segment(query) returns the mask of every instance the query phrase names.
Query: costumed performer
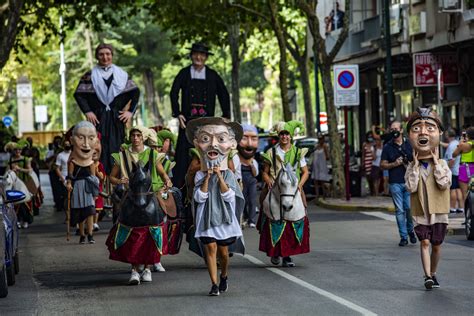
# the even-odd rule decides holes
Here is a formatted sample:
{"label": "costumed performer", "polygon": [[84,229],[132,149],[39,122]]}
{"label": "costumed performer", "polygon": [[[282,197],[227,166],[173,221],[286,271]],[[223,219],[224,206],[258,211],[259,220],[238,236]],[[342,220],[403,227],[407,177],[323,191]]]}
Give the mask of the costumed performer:
{"label": "costumed performer", "polygon": [[[194,236],[203,245],[206,262],[212,285],[209,295],[216,296],[228,289],[229,246],[239,240],[243,247],[242,234],[237,214],[241,214],[244,206],[244,199],[233,172],[228,169],[228,155],[231,150],[235,149],[243,134],[242,127],[237,123],[221,118],[214,117],[197,119],[189,122],[186,129],[186,135],[189,142],[193,144],[199,150],[201,158],[201,169],[195,174],[195,183],[193,195],[193,209],[195,224],[195,232]],[[218,278],[217,273],[217,256],[219,256],[221,270],[219,286],[217,284]]]}
{"label": "costumed performer", "polygon": [[[110,180],[113,185],[124,184],[127,191],[122,199],[118,221],[111,230],[106,243],[110,254],[109,259],[132,264],[132,271],[128,284],[135,285],[140,284],[140,280],[147,283],[152,281],[150,266],[161,261],[161,256],[167,253],[167,234],[164,228],[167,219],[157,200],[156,194],[161,189],[160,185],[171,189],[172,184],[163,167],[162,163],[164,155],[144,145],[150,135],[150,129],[136,125],[129,132],[131,145],[122,145],[123,150],[113,154],[115,162],[110,175]],[[139,265],[144,265],[143,273],[139,275]]]}
{"label": "costumed performer", "polygon": [[447,232],[448,218],[450,206],[450,199],[451,171],[445,160],[439,159],[438,149],[443,129],[441,121],[437,113],[428,108],[419,108],[410,115],[407,125],[409,140],[414,150],[413,155],[413,161],[409,163],[405,175],[407,189],[410,193],[411,212],[415,226],[414,230],[420,242],[421,258],[424,274],[424,285],[427,290],[440,287],[436,274],[441,252],[441,245]]}
{"label": "costumed performer", "polygon": [[87,121],[81,121],[73,127],[71,141],[73,149],[68,162],[68,175],[66,181],[66,189],[71,192],[70,211],[70,227],[74,227],[79,224],[80,244],[85,244],[84,221],[87,221],[87,237],[90,244],[96,243],[93,237],[93,225],[96,212],[95,205],[95,199],[99,193],[99,180],[96,175],[96,166],[93,159],[94,151],[99,141],[97,137],[97,132],[94,125]]}
{"label": "costumed performer", "polygon": [[[185,183],[185,177],[190,161],[188,154],[189,149],[194,146],[186,138],[185,131],[186,125],[192,120],[201,117],[212,117],[215,115],[216,95],[218,99],[222,110],[222,117],[230,118],[230,99],[229,94],[222,79],[217,72],[205,65],[209,55],[214,55],[209,51],[209,47],[202,43],[194,43],[190,49],[190,58],[193,64],[182,69],[175,78],[170,93],[170,97],[172,108],[172,116],[179,119],[179,129],[176,152],[176,167],[173,182],[175,186],[181,189]],[[181,102],[179,102],[179,94],[181,90]]]}
{"label": "costumed performer", "polygon": [[114,48],[109,44],[99,44],[94,52],[98,63],[92,70],[83,75],[75,92],[74,97],[81,110],[86,116],[88,121],[94,124],[102,136],[102,152],[100,161],[103,163],[106,173],[110,173],[114,162],[112,157],[112,153],[118,152],[121,144],[125,141],[125,124],[130,121],[136,108],[139,98],[140,91],[136,85],[125,71],[113,63]]}
{"label": "costumed performer", "polygon": [[[264,252],[271,257],[271,261],[275,266],[281,263],[280,257],[283,257],[282,267],[294,267],[295,265],[290,256],[310,252],[309,237],[309,221],[306,212],[306,204],[303,190],[303,186],[309,176],[307,165],[305,158],[306,148],[298,148],[292,143],[292,139],[300,131],[304,131],[304,125],[298,121],[290,121],[277,123],[273,129],[278,135],[278,143],[262,155],[264,162],[262,176],[265,186],[261,194],[261,209],[258,227],[260,234],[259,250]],[[275,186],[279,190],[280,184],[275,182],[283,170],[293,173],[289,177],[296,177],[295,181],[298,189],[294,193],[294,201],[300,201],[298,195],[301,197],[301,203],[296,203],[293,208],[284,212],[285,216],[281,216],[280,211],[282,202],[279,193],[280,201],[272,192]],[[287,171],[287,165],[291,169]]]}

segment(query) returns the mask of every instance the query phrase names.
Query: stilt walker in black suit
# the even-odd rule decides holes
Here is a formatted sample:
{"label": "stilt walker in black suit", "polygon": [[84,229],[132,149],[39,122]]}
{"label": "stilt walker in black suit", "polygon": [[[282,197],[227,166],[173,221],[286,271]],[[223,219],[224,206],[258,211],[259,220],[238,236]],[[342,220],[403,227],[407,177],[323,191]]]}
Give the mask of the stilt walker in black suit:
{"label": "stilt walker in black suit", "polygon": [[[190,162],[189,149],[194,146],[187,141],[185,133],[186,124],[193,119],[201,117],[213,117],[215,113],[216,95],[219,100],[223,117],[230,119],[230,101],[229,94],[221,77],[213,70],[205,65],[207,59],[209,55],[213,55],[207,46],[202,43],[194,43],[190,49],[191,50],[190,57],[192,61],[192,65],[181,69],[177,76],[175,77],[170,94],[173,117],[179,118],[179,131],[175,159],[176,157],[176,165],[173,171],[173,178],[174,186],[182,189],[185,184],[185,176]],[[181,104],[179,101],[179,93],[181,90]]]}

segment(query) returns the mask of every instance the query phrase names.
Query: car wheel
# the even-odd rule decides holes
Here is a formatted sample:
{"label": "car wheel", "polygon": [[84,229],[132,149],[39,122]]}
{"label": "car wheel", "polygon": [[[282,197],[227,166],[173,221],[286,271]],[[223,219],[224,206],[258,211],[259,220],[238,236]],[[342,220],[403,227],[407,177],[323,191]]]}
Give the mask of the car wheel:
{"label": "car wheel", "polygon": [[469,197],[466,202],[465,215],[465,230],[466,238],[469,240],[474,240],[474,231],[473,227],[474,219],[473,207],[472,202],[474,201],[473,197],[474,193],[469,193]]}
{"label": "car wheel", "polygon": [[4,264],[0,272],[0,298],[3,298],[7,296],[8,294],[8,286],[7,281],[6,268]]}
{"label": "car wheel", "polygon": [[18,274],[20,270],[19,259],[19,254],[17,250],[14,257],[14,260],[15,274]]}
{"label": "car wheel", "polygon": [[14,285],[16,280],[15,279],[15,271],[14,262],[12,259],[10,266],[6,268],[7,280],[8,285],[10,286]]}

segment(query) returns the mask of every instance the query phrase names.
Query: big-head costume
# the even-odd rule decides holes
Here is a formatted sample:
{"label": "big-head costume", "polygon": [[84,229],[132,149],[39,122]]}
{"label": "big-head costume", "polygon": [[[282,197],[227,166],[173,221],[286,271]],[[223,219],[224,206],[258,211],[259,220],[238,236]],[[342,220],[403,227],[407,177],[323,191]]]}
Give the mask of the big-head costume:
{"label": "big-head costume", "polygon": [[433,244],[438,245],[442,243],[446,230],[448,222],[448,216],[450,205],[450,193],[449,188],[451,184],[451,172],[445,160],[439,159],[438,148],[443,127],[437,113],[428,108],[419,108],[410,115],[407,126],[409,139],[414,150],[414,160],[409,163],[405,176],[407,189],[410,193],[411,212],[415,223],[415,232],[420,240],[429,239]]}
{"label": "big-head costume", "polygon": [[[218,240],[226,240],[237,237],[237,241],[228,249],[232,252],[244,253],[244,247],[239,219],[244,207],[244,199],[234,174],[227,166],[229,152],[236,147],[242,136],[242,128],[239,124],[223,118],[211,117],[193,120],[187,125],[186,134],[189,142],[194,144],[201,154],[201,170],[195,174],[195,185],[193,195],[193,209],[195,228],[194,236],[196,240],[190,244],[190,249],[202,255],[200,247],[196,247],[196,241],[203,237],[212,238]],[[229,189],[226,193],[221,193],[216,173],[212,174],[208,186],[208,192],[201,192],[201,186],[207,174],[207,170],[218,166]]]}
{"label": "big-head costume", "polygon": [[73,188],[71,196],[71,216],[70,225],[73,226],[82,222],[88,217],[96,214],[95,203],[95,199],[99,193],[99,179],[95,176],[95,172],[92,171],[94,162],[93,155],[99,141],[96,129],[93,124],[87,121],[82,121],[75,125],[72,131],[71,142],[73,147],[69,163],[73,168],[68,167],[68,178],[71,182]]}
{"label": "big-head costume", "polygon": [[[309,222],[306,212],[306,208],[303,202],[302,192],[299,191],[298,184],[302,170],[300,169],[307,165],[304,158],[307,151],[305,148],[299,149],[293,143],[287,152],[283,151],[278,143],[262,155],[264,161],[270,168],[270,176],[274,182],[272,189],[266,194],[262,204],[263,212],[260,213],[259,222],[257,226],[260,232],[260,239],[259,250],[264,252],[271,257],[288,257],[294,255],[306,253],[310,251],[309,239]],[[292,138],[298,134],[304,131],[304,125],[298,121],[290,121],[276,124],[273,129],[275,133],[279,134],[283,132],[289,133]],[[282,193],[290,187],[294,187],[287,195]]]}
{"label": "big-head costume", "polygon": [[[186,120],[187,125],[191,120],[202,117],[211,117],[215,116],[216,96],[219,101],[222,111],[222,117],[230,118],[230,99],[229,94],[222,79],[217,72],[206,65],[199,73],[195,70],[193,65],[181,69],[175,78],[170,93],[170,97],[172,108],[172,115],[176,118],[182,115]],[[173,179],[174,185],[181,188],[184,184],[185,175],[191,159],[188,154],[189,150],[193,145],[186,139],[185,130],[180,127],[178,136],[176,152],[176,166]],[[207,46],[202,43],[194,43],[191,48],[191,53],[196,52],[203,53],[207,55],[212,55]],[[179,95],[181,91],[181,101],[179,101]]]}
{"label": "big-head costume", "polygon": [[[97,65],[90,71],[83,75],[75,92],[74,97],[81,110],[85,114],[92,111],[95,114],[99,122],[97,129],[102,134],[102,152],[100,161],[103,163],[106,173],[109,174],[114,162],[112,157],[112,153],[118,152],[121,144],[125,141],[125,128],[124,123],[119,120],[120,111],[128,111],[134,114],[139,98],[139,89],[126,72],[121,68],[113,64],[109,66],[105,67]],[[97,47],[96,56],[99,49],[108,49],[113,53],[112,45],[102,44]]]}

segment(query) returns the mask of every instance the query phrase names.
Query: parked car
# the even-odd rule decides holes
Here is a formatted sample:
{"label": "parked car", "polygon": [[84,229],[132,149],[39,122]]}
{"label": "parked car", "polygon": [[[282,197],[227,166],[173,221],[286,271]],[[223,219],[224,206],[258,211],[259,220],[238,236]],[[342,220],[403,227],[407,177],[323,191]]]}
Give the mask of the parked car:
{"label": "parked car", "polygon": [[[6,264],[5,255],[0,255],[0,298],[5,298],[8,294],[7,273],[7,269]],[[6,230],[4,225],[0,224],[0,254],[2,253],[6,254]],[[3,215],[0,211],[0,219],[1,223],[3,223]]]}
{"label": "parked car", "polygon": [[[17,218],[13,203],[22,201],[25,197],[25,194],[19,191],[11,190],[4,191],[3,180],[0,180],[0,211],[2,223],[2,242],[1,246],[3,249],[4,256],[2,256],[3,261],[3,265],[0,266],[6,271],[2,274],[6,279],[8,285],[11,286],[15,284],[15,275],[19,273],[19,258],[18,249],[19,231],[17,225]],[[1,290],[3,284],[1,275],[0,278],[0,298],[3,294],[8,295],[8,289],[6,292]]]}
{"label": "parked car", "polygon": [[304,138],[300,138],[296,139],[294,143],[296,147],[301,148],[308,148],[308,151],[306,155],[305,156],[307,160],[315,150],[318,143],[318,139],[317,138],[305,137]]}

